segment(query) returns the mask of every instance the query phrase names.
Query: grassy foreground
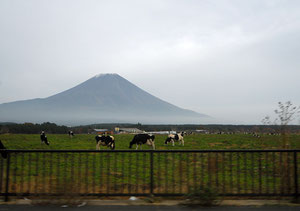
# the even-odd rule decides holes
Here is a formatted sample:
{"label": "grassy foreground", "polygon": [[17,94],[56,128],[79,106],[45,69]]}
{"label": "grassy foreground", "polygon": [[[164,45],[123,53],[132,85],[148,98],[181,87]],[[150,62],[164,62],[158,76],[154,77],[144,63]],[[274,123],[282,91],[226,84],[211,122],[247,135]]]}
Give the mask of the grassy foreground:
{"label": "grassy foreground", "polygon": [[[293,194],[295,183],[293,161],[293,154],[272,152],[266,153],[224,153],[220,152],[208,153],[172,153],[172,149],[281,149],[283,144],[281,136],[273,136],[265,135],[259,138],[244,134],[226,135],[208,135],[198,134],[185,136],[185,146],[179,146],[177,142],[174,147],[170,145],[163,145],[167,135],[156,135],[155,143],[158,150],[171,150],[167,153],[155,153],[153,159],[153,187],[155,193],[176,193],[185,194],[196,187],[208,187],[220,193],[229,194],[243,193],[248,194],[280,194]],[[112,153],[108,152],[100,153],[12,153],[10,159],[9,182],[9,192],[20,194],[36,194],[51,193],[55,194],[76,193],[86,194],[129,193],[149,193],[151,173],[150,168],[150,153],[138,153],[134,148],[131,153]],[[34,135],[16,134],[1,134],[0,139],[8,149],[81,149],[94,150],[96,146],[95,135],[79,134],[72,138],[67,135],[47,134],[50,145],[41,144],[39,134]],[[124,134],[115,136],[116,149],[127,149],[134,135]],[[5,189],[6,171],[6,161],[0,158],[0,190],[2,194]],[[291,149],[300,149],[300,135],[290,135]],[[150,146],[143,146],[143,149],[150,149]],[[300,163],[300,155],[297,162]]]}

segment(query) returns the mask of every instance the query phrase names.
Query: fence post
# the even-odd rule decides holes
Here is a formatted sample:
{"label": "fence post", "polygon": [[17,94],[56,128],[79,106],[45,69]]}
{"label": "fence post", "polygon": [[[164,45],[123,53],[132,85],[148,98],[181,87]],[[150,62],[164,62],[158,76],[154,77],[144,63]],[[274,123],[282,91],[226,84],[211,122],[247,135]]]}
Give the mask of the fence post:
{"label": "fence post", "polygon": [[5,202],[9,201],[8,200],[9,184],[9,178],[10,162],[10,154],[8,151],[7,156],[7,164],[6,168],[7,166],[6,171],[6,180],[5,195]]}
{"label": "fence post", "polygon": [[297,151],[294,151],[294,178],[295,194],[295,199],[297,203],[299,195],[298,190],[298,168],[297,164],[298,166],[297,155]]}
{"label": "fence post", "polygon": [[150,154],[150,194],[153,195],[153,172],[154,174],[153,169],[153,151],[151,151]]}

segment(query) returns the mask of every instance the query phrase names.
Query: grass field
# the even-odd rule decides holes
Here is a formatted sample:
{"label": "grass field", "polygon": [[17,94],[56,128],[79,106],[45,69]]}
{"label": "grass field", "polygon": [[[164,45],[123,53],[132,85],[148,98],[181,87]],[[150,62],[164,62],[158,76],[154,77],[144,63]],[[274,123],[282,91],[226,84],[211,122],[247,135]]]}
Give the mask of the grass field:
{"label": "grass field", "polygon": [[[194,187],[210,187],[221,193],[234,194],[240,193],[277,194],[292,194],[294,190],[293,154],[272,152],[266,153],[189,153],[172,153],[172,149],[282,149],[282,140],[280,136],[273,136],[265,135],[259,138],[248,135],[208,135],[198,134],[185,136],[185,146],[179,146],[177,142],[174,147],[170,145],[163,145],[167,135],[156,135],[155,143],[158,150],[171,150],[167,153],[155,153],[153,159],[153,170],[154,192],[159,193],[186,193]],[[33,194],[71,192],[84,194],[115,193],[149,193],[151,173],[150,158],[150,153],[138,153],[134,148],[131,153],[112,153],[108,152],[98,153],[46,153],[42,152],[36,153],[12,153],[10,159],[10,166],[9,175],[10,179],[9,192],[20,194],[28,193]],[[50,145],[41,144],[39,134],[34,135],[16,134],[1,134],[0,139],[8,149],[81,149],[94,150],[96,146],[95,135],[79,134],[72,138],[67,135],[47,134]],[[115,136],[116,149],[127,149],[134,135],[124,134]],[[4,182],[6,178],[6,160],[0,159],[0,189],[2,193],[5,187]],[[290,135],[291,149],[300,149],[300,135]],[[143,149],[150,149],[150,146],[143,146]],[[300,155],[297,162],[300,163]]]}
{"label": "grass field", "polygon": [[[198,134],[196,135],[189,135],[184,137],[185,142],[185,146],[181,146],[176,143],[174,147],[170,144],[166,146],[164,142],[167,136],[165,135],[156,135],[155,141],[156,149],[166,149],[170,150],[175,149],[281,149],[283,145],[281,136],[276,136],[264,135],[258,138],[251,135],[238,134],[230,135],[210,135]],[[0,134],[0,139],[8,149],[85,149],[92,150],[96,149],[95,135],[85,134],[80,134],[76,135],[71,139],[68,135],[54,134],[46,134],[51,146],[41,145],[39,133],[35,135],[19,134]],[[119,135],[115,135],[116,149],[128,149],[129,143],[132,139],[134,135],[128,134],[121,134]],[[290,135],[289,139],[291,144],[291,149],[300,149],[300,135]],[[150,146],[143,146],[143,149],[150,149]],[[103,147],[101,149],[107,149],[109,148]]]}

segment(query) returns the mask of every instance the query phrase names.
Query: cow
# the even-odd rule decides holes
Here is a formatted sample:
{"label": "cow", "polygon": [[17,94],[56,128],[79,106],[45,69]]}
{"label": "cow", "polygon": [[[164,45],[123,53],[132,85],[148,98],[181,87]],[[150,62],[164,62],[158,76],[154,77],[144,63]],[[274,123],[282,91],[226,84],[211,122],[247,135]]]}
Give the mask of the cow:
{"label": "cow", "polygon": [[260,138],[260,135],[256,133],[252,133],[252,136],[255,137]]}
{"label": "cow", "polygon": [[172,144],[173,147],[175,145],[175,141],[178,141],[180,145],[181,144],[183,147],[184,145],[184,141],[183,137],[186,133],[184,132],[180,132],[182,133],[172,134],[168,135],[167,139],[165,141],[165,145],[167,145],[170,141]]}
{"label": "cow", "polygon": [[100,145],[110,147],[111,150],[114,150],[115,148],[115,140],[113,136],[98,135],[95,137],[96,141],[96,150],[100,150]]}
{"label": "cow", "polygon": [[[1,154],[4,159],[7,158],[7,152],[3,151],[1,151]],[[6,149],[2,142],[1,141],[0,139],[0,149]]]}
{"label": "cow", "polygon": [[153,150],[155,149],[155,145],[154,141],[155,137],[154,135],[144,134],[139,134],[135,135],[130,143],[129,148],[132,148],[132,145],[136,144],[136,151],[138,148],[140,144],[140,148],[142,149],[142,144],[146,144],[150,146],[152,146]]}
{"label": "cow", "polygon": [[69,136],[71,139],[74,135],[73,131],[68,131]]}
{"label": "cow", "polygon": [[41,143],[43,143],[43,142],[47,145],[49,145],[50,144],[44,131],[42,131],[40,135]]}

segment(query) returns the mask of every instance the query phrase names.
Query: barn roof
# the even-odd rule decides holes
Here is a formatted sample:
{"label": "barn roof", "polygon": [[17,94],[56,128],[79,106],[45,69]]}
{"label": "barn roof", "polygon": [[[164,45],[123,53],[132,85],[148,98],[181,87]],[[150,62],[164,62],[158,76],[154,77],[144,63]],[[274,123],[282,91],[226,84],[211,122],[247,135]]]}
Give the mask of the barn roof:
{"label": "barn roof", "polygon": [[137,128],[119,128],[119,131],[132,132],[138,133],[143,132],[143,131]]}
{"label": "barn roof", "polygon": [[109,130],[107,129],[94,129],[94,131],[99,132],[105,132]]}

